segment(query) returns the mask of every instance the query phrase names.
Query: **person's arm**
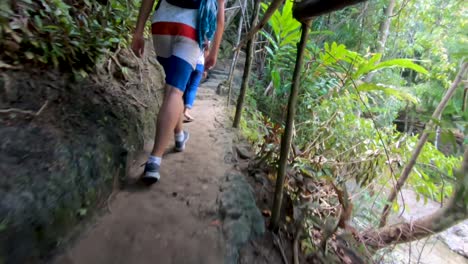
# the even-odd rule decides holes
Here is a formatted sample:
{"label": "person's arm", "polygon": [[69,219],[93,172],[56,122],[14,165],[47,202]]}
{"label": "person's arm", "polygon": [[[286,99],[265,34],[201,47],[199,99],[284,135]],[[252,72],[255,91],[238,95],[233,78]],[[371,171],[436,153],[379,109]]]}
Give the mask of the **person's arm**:
{"label": "person's arm", "polygon": [[155,0],[142,0],[142,3],[139,11],[139,15],[137,20],[135,32],[134,31],[131,47],[134,53],[139,57],[141,57],[144,51],[144,39],[143,37],[145,25],[154,5]]}
{"label": "person's arm", "polygon": [[214,36],[213,43],[209,51],[208,57],[206,58],[205,65],[205,69],[209,69],[215,66],[217,59],[219,49],[224,31],[224,14],[225,10],[224,4],[224,0],[217,0],[218,5],[217,22],[217,29]]}

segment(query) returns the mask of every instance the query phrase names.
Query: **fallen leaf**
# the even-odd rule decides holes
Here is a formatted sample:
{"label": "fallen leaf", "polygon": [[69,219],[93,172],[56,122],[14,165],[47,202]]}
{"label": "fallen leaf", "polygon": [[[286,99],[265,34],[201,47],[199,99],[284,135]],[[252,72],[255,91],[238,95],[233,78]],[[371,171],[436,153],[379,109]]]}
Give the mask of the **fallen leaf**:
{"label": "fallen leaf", "polygon": [[272,173],[269,173],[267,177],[269,180],[273,182],[276,181],[276,174]]}
{"label": "fallen leaf", "polygon": [[262,211],[263,216],[266,217],[271,217],[271,211],[267,209],[266,209]]}

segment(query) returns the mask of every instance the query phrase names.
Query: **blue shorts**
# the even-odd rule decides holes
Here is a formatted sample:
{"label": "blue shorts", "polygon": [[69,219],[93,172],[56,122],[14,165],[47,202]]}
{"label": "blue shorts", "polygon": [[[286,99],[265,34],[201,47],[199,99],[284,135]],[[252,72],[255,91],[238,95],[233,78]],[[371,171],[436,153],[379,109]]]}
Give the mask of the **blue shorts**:
{"label": "blue shorts", "polygon": [[189,81],[191,75],[195,68],[198,59],[201,53],[201,50],[197,41],[196,23],[198,15],[198,10],[182,8],[169,4],[166,0],[162,0],[154,14],[152,21],[152,28],[153,42],[158,61],[163,66],[166,76],[166,84],[175,87],[184,92]]}

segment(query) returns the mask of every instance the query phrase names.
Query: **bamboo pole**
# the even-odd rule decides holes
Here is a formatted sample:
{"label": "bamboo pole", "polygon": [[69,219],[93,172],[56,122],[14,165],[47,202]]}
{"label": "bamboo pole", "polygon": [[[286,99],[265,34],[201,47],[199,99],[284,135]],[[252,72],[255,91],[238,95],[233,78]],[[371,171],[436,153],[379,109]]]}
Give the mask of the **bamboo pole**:
{"label": "bamboo pole", "polygon": [[[245,63],[241,88],[237,101],[236,110],[233,125],[234,128],[238,128],[240,121],[242,113],[243,107],[246,91],[248,87],[251,69],[252,67],[253,57],[255,42],[255,36],[247,42],[247,48],[246,59]],[[251,25],[257,23],[259,11],[260,4],[261,0],[255,0],[254,10],[253,11],[251,21]]]}
{"label": "bamboo pole", "polygon": [[[227,102],[227,106],[231,105],[230,104],[231,96],[232,84],[234,76],[235,66],[236,68],[238,58],[239,56],[240,50],[236,50],[234,53],[233,58],[231,64],[230,70],[227,83],[228,87]],[[241,39],[243,23],[244,21],[244,9],[246,2],[246,0],[244,0],[244,6],[241,5],[241,12],[242,14],[239,20],[238,30],[237,35],[236,45],[239,45]],[[238,2],[241,3],[241,0]]]}
{"label": "bamboo pole", "polygon": [[283,193],[284,181],[287,167],[289,151],[292,139],[293,129],[293,124],[296,112],[296,106],[299,89],[300,79],[304,55],[306,47],[309,30],[311,23],[311,19],[302,23],[302,28],[301,38],[297,50],[297,54],[295,67],[293,75],[291,92],[290,93],[288,104],[288,109],[285,130],[282,136],[279,165],[277,176],[274,200],[274,204],[272,210],[272,217],[270,227],[273,231],[277,232],[280,218]]}
{"label": "bamboo pole", "polygon": [[277,9],[283,4],[284,0],[273,0],[270,4],[268,8],[264,13],[263,17],[260,22],[253,27],[246,35],[246,36],[241,43],[237,43],[239,44],[233,49],[236,50],[240,50],[246,43],[249,40],[260,30],[266,25],[268,21]]}

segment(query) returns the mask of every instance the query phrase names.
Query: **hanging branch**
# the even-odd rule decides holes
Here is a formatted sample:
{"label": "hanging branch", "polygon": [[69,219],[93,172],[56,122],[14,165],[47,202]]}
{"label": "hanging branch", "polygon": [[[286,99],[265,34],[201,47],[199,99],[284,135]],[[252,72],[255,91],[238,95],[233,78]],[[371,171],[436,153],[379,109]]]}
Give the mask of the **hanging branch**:
{"label": "hanging branch", "polygon": [[[246,59],[244,69],[242,83],[239,96],[238,95],[236,110],[233,125],[233,127],[238,128],[240,121],[242,113],[244,100],[249,81],[249,80],[253,59],[255,36],[247,42],[247,48]],[[251,26],[257,22],[258,18],[259,9],[261,0],[256,0],[255,3],[253,12],[251,20]]]}
{"label": "hanging branch", "polygon": [[272,211],[272,216],[270,226],[271,230],[277,231],[280,217],[281,206],[283,197],[284,180],[287,167],[288,156],[292,139],[293,129],[293,124],[296,112],[296,106],[299,88],[300,78],[304,56],[304,52],[306,48],[308,34],[311,23],[311,19],[310,21],[303,22],[301,28],[302,32],[300,41],[297,48],[297,54],[295,68],[293,74],[292,84],[288,104],[288,109],[285,130],[282,137],[280,155],[279,166],[277,174],[277,178],[275,192],[274,203]]}
{"label": "hanging branch", "polygon": [[[248,16],[248,4],[247,0],[245,0],[243,4],[241,3],[243,2],[239,1],[239,4],[241,8],[242,16],[243,18],[247,18]],[[245,23],[246,27],[247,28],[245,29],[250,28],[250,24],[248,20],[246,19],[244,23]]]}
{"label": "hanging branch", "polygon": [[391,18],[392,18],[394,13],[393,12],[394,9],[396,4],[396,0],[389,0],[389,1],[384,11],[385,16],[382,21],[380,25],[379,32],[379,39],[377,42],[376,52],[379,53],[384,54],[386,44],[390,31]]}
{"label": "hanging branch", "polygon": [[229,28],[234,19],[240,11],[241,6],[233,6],[235,7],[230,7],[225,9],[225,29]]}
{"label": "hanging branch", "polygon": [[249,40],[253,38],[254,35],[266,25],[268,21],[277,9],[283,4],[284,0],[273,0],[273,1],[269,6],[264,15],[261,21],[253,28],[248,32],[246,36],[234,49],[236,51],[243,47]]}
{"label": "hanging branch", "polygon": [[[379,226],[382,227],[386,225],[387,219],[391,209],[391,205],[392,205],[396,197],[398,192],[400,192],[414,166],[421,151],[429,136],[429,132],[434,129],[434,122],[430,121],[427,125],[423,133],[422,133],[414,151],[408,163],[405,167],[403,171],[396,184],[389,195],[387,199],[387,203],[384,208],[381,217]],[[451,86],[446,93],[444,97],[433,114],[432,117],[433,120],[437,119],[442,113],[449,101],[453,95],[456,89],[462,80],[468,68],[468,63],[464,62],[461,67],[456,77]]]}

